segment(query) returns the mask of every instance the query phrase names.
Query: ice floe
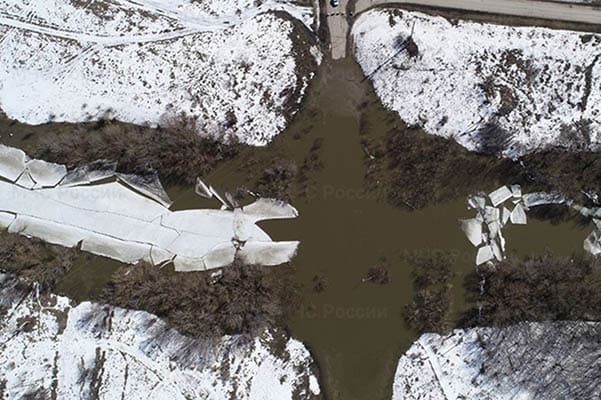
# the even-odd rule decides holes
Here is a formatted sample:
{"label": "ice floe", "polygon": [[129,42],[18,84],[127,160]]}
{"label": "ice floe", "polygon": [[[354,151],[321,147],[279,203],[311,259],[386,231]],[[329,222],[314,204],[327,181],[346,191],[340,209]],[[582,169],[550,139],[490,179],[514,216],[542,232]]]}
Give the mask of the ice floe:
{"label": "ice floe", "polygon": [[[233,263],[236,258],[249,263],[272,266],[288,262],[296,254],[298,241],[275,242],[255,223],[262,220],[296,218],[299,212],[289,204],[269,199],[259,199],[248,205],[218,210],[209,209],[170,211],[168,207],[171,203],[155,174],[145,177],[116,173],[114,164],[102,162],[68,172],[64,166],[30,159],[21,151],[0,145],[0,155],[10,155],[0,157],[0,225],[10,232],[38,238],[51,243],[69,247],[81,246],[81,250],[129,263],[144,261],[157,265],[172,261],[178,271],[206,270],[224,267]],[[40,188],[20,180],[24,176],[29,176],[29,163],[36,165],[35,177],[43,176],[45,184],[57,180],[56,186]],[[212,187],[211,193],[218,195]]]}
{"label": "ice floe", "polygon": [[[480,265],[494,261],[502,261],[505,256],[506,241],[501,230],[509,223],[520,225],[527,224],[526,210],[530,207],[551,204],[562,204],[568,201],[562,196],[555,193],[534,193],[522,195],[522,188],[518,185],[511,185],[510,187],[503,185],[486,196],[482,194],[474,194],[467,199],[468,208],[476,210],[476,215],[473,219],[460,220],[462,230],[473,245],[478,248],[476,258],[476,265]],[[488,200],[493,205],[488,205]]]}
{"label": "ice floe", "polygon": [[[481,265],[495,260],[500,261],[504,259],[506,243],[501,230],[509,223],[516,225],[527,225],[527,211],[534,207],[548,205],[563,205],[577,211],[585,217],[591,218],[595,226],[595,230],[585,239],[583,247],[586,252],[595,255],[601,254],[601,208],[589,208],[578,205],[560,193],[554,192],[544,192],[522,193],[522,188],[518,185],[511,185],[510,187],[502,186],[486,196],[482,194],[476,194],[468,197],[467,201],[468,209],[476,209],[476,216],[471,219],[460,220],[461,228],[470,242],[477,248],[476,265]],[[493,205],[487,206],[487,198]]]}

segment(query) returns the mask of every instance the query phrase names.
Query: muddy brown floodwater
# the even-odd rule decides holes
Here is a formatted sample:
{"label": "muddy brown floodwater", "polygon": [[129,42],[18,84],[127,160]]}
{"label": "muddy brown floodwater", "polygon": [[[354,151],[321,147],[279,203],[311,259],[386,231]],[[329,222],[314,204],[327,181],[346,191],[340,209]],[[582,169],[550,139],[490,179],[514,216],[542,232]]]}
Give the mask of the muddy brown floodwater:
{"label": "muddy brown floodwater", "polygon": [[[310,188],[306,197],[292,195],[292,202],[299,210],[301,218],[291,221],[273,221],[261,224],[273,238],[280,240],[296,239],[302,242],[293,266],[298,281],[302,286],[302,300],[289,323],[290,333],[307,344],[320,366],[322,384],[327,398],[333,400],[382,400],[391,398],[393,374],[399,357],[418,336],[405,326],[401,314],[403,305],[411,302],[413,293],[410,267],[406,260],[407,256],[443,251],[451,252],[457,256],[451,310],[454,319],[465,308],[462,285],[463,276],[474,269],[475,251],[459,229],[458,218],[470,218],[474,212],[467,211],[464,198],[442,205],[412,212],[404,211],[386,204],[384,193],[365,191],[365,156],[360,141],[360,117],[369,119],[370,137],[384,136],[391,127],[383,118],[385,114],[356,63],[349,58],[341,61],[325,62],[311,88],[301,113],[286,133],[277,138],[269,148],[257,150],[265,153],[265,157],[286,157],[301,165],[303,156],[316,138],[324,139],[321,154],[323,168],[312,176]],[[508,254],[540,253],[550,248],[557,254],[570,254],[581,249],[583,240],[589,232],[569,223],[558,225],[532,220],[528,226],[507,228]],[[212,184],[237,186],[244,183],[244,155],[236,167],[229,165],[217,169],[208,179]],[[362,282],[369,268],[384,260],[392,282],[386,285]],[[314,276],[322,277],[326,288],[319,292],[314,290]],[[497,182],[482,182],[482,189],[493,189]]]}
{"label": "muddy brown floodwater", "polygon": [[[383,110],[356,63],[350,57],[344,60],[324,62],[305,99],[302,110],[288,130],[266,148],[244,149],[238,158],[222,163],[205,179],[221,190],[233,190],[243,185],[252,190],[260,171],[275,160],[290,161],[301,167],[316,139],[322,140],[319,156],[323,166],[307,175],[309,184],[302,190],[298,181],[290,191],[290,201],[301,211],[298,220],[261,223],[276,240],[301,240],[301,247],[292,265],[279,268],[292,268],[301,289],[300,303],[288,322],[289,332],[308,346],[320,366],[322,387],[329,400],[382,400],[391,398],[393,376],[398,358],[418,336],[404,324],[401,312],[403,305],[411,302],[413,294],[411,269],[406,259],[413,255],[425,255],[441,251],[455,254],[450,323],[466,308],[462,283],[465,273],[472,271],[475,251],[459,229],[458,219],[474,216],[465,208],[465,198],[417,211],[409,212],[387,205],[385,193],[366,190],[366,166],[360,131],[361,120],[370,129],[362,133],[372,139],[385,136],[390,130],[390,114]],[[552,249],[555,254],[570,254],[581,250],[582,242],[589,231],[570,222],[558,225],[532,220],[527,226],[509,227],[506,231],[509,254],[524,255]],[[82,254],[81,262],[60,282],[59,289],[80,300],[95,297],[120,264]],[[192,188],[167,187],[176,210],[217,205],[195,195]],[[369,268],[382,262],[389,271],[390,283],[383,285],[363,281]],[[492,190],[499,182],[482,182],[482,190]],[[323,291],[314,290],[316,275],[323,284]],[[9,144],[19,146],[18,133],[13,140],[3,140]]]}

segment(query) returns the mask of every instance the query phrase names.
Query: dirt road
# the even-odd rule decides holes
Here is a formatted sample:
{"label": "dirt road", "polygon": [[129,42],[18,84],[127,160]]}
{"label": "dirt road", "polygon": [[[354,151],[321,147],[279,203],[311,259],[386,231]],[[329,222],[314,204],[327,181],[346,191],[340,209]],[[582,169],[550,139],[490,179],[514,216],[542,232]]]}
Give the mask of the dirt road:
{"label": "dirt road", "polygon": [[456,9],[497,14],[545,19],[593,24],[601,24],[601,7],[597,7],[580,4],[574,4],[527,0],[412,0],[408,1],[388,0],[356,0],[354,7],[355,15],[377,5],[410,4],[444,8]]}
{"label": "dirt road", "polygon": [[340,0],[337,7],[332,6],[330,0],[327,0],[327,20],[331,38],[331,50],[333,59],[340,59],[346,56],[347,39],[349,30],[349,20],[358,14],[376,6],[385,5],[398,5],[409,4],[496,14],[524,17],[601,25],[601,7],[587,5],[530,0],[410,0],[406,1],[400,0],[358,0],[354,1]]}

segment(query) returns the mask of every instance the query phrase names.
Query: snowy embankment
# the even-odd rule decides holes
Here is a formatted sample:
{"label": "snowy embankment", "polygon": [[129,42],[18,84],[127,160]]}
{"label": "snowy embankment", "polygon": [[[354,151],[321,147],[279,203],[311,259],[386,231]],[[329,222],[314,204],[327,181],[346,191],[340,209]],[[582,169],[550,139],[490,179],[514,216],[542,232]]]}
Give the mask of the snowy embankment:
{"label": "snowy embankment", "polygon": [[[561,146],[573,149],[598,149],[601,138],[601,37],[575,32],[528,27],[514,27],[445,19],[420,13],[389,9],[369,11],[359,16],[352,29],[356,57],[365,74],[370,76],[376,92],[386,107],[397,112],[401,118],[409,124],[423,127],[427,132],[453,139],[470,150],[483,151],[493,149],[508,157],[515,157],[549,146]],[[419,54],[410,55],[408,51],[399,51],[414,26],[414,40]]]}
{"label": "snowy embankment", "polygon": [[283,0],[269,0],[257,5],[255,1],[217,0],[192,1],[188,0],[91,1],[57,0],[30,3],[19,0],[0,0],[0,109],[10,117],[31,124],[59,121],[79,122],[108,117],[143,125],[166,124],[184,120],[203,134],[238,138],[248,144],[263,145],[284,129],[297,108],[320,60],[320,53],[309,32],[314,23],[314,8]]}
{"label": "snowy embankment", "polygon": [[551,323],[524,323],[502,328],[478,328],[463,330],[456,330],[448,336],[433,334],[422,335],[399,361],[393,387],[393,400],[428,399],[432,400],[463,399],[592,399],[601,397],[601,387],[598,383],[601,376],[599,364],[601,324],[581,322],[555,322]]}
{"label": "snowy embankment", "polygon": [[86,302],[76,305],[66,298],[52,295],[38,295],[35,289],[30,291],[15,287],[15,278],[0,274],[0,314],[4,314],[0,327],[0,392],[3,398],[116,399],[203,399],[207,400],[246,399],[315,399],[320,390],[311,356],[301,343],[293,339],[289,340],[278,354],[271,350],[273,337],[267,331],[262,337],[251,340],[228,336],[214,342],[207,342],[182,336],[152,314]]}

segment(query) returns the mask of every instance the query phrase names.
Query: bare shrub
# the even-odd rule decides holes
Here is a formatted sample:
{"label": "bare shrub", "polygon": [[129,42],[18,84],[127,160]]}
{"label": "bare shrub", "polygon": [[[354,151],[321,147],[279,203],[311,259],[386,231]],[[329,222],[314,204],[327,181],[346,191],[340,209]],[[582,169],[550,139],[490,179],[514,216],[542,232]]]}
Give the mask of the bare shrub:
{"label": "bare shrub", "polygon": [[451,297],[451,283],[454,273],[451,268],[455,260],[452,255],[443,252],[433,254],[414,257],[409,260],[412,267],[414,294],[412,303],[405,305],[402,312],[405,323],[419,333],[432,332],[442,332],[447,329],[446,318],[450,307]]}
{"label": "bare shrub", "polygon": [[78,256],[78,251],[74,249],[70,249],[54,245],[48,244],[38,239],[32,239],[22,236],[14,234],[2,233],[0,236],[0,265],[4,271],[11,272],[25,278],[29,282],[33,281],[38,282],[43,290],[51,290],[62,277],[70,270]]}
{"label": "bare shrub", "polygon": [[[468,294],[468,299],[475,305],[462,317],[461,326],[506,325],[524,321],[587,320],[601,320],[601,293],[598,288],[601,284],[601,268],[598,259],[589,256],[557,257],[548,253],[543,255],[531,256],[524,259],[510,258],[500,263],[495,271],[484,272],[480,275],[473,273],[467,276],[464,284]],[[481,293],[481,282],[484,282],[483,293]]]}
{"label": "bare shrub", "polygon": [[290,160],[280,159],[276,159],[271,166],[265,169],[255,185],[257,191],[262,197],[275,198],[288,201],[291,199],[292,194],[291,192],[295,178],[297,174],[297,168],[294,162]]}
{"label": "bare shrub", "polygon": [[296,298],[297,289],[292,280],[290,268],[283,267],[273,268],[235,264],[223,269],[220,278],[212,278],[210,272],[176,273],[172,270],[162,269],[145,264],[135,266],[125,267],[116,273],[103,295],[103,301],[122,307],[147,311],[165,319],[175,328],[184,334],[197,337],[219,337],[225,334],[259,334],[266,328],[280,327],[284,324],[283,319]]}
{"label": "bare shrub", "polygon": [[241,146],[235,142],[223,143],[221,138],[203,136],[196,131],[193,124],[184,119],[173,119],[167,127],[161,127],[156,129],[103,120],[92,124],[78,124],[71,130],[59,132],[49,132],[41,136],[39,142],[30,152],[33,157],[73,166],[77,166],[103,159],[117,161],[119,171],[140,174],[146,173],[149,169],[156,170],[162,178],[167,177],[177,182],[193,184],[197,176],[207,174],[218,162],[229,159],[237,155]]}

